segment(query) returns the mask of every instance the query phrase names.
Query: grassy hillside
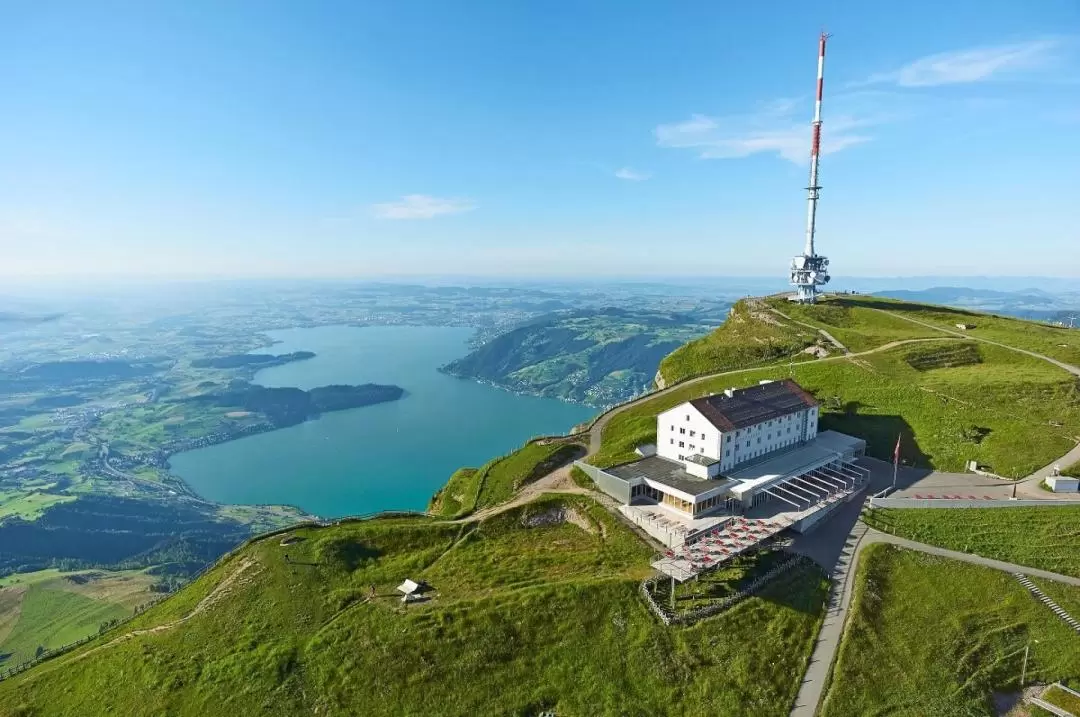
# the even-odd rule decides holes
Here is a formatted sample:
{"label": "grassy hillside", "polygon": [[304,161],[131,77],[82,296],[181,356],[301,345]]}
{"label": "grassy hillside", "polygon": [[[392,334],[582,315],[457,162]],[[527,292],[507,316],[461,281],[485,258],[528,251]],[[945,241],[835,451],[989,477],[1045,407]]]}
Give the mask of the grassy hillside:
{"label": "grassy hillside", "polygon": [[[729,611],[689,628],[664,629],[647,610],[638,591],[638,580],[648,572],[648,550],[620,523],[587,498],[553,498],[474,524],[440,523],[430,519],[377,520],[295,532],[303,541],[282,547],[276,537],[250,545],[161,606],[155,607],[123,629],[155,627],[156,632],[118,640],[115,633],[0,684],[0,712],[30,715],[144,715],[263,714],[267,715],[534,714],[548,708],[562,715],[687,714],[786,715],[793,700],[822,614],[826,584],[815,570],[794,571]],[[428,601],[403,607],[393,589],[406,576],[431,583]],[[379,597],[366,597],[373,583]]]}
{"label": "grassy hillside", "polygon": [[147,603],[157,595],[148,590],[156,578],[141,572],[82,571],[74,573],[61,573],[55,570],[46,570],[35,573],[9,577],[0,582],[0,669],[32,659],[39,647],[50,649],[62,646],[97,632],[102,623],[130,616],[135,606]]}
{"label": "grassy hillside", "polygon": [[452,474],[447,484],[435,494],[430,502],[429,512],[445,517],[458,517],[470,514],[477,509],[494,506],[507,501],[522,487],[585,454],[585,448],[579,444],[561,439],[545,443],[528,443],[507,455],[493,459],[479,469],[462,468]]}
{"label": "grassy hillside", "polygon": [[651,386],[657,366],[663,357],[687,341],[703,334],[716,319],[714,314],[701,315],[611,309],[553,313],[537,318],[492,339],[465,356],[450,363],[444,370],[453,375],[489,381],[512,390],[578,401],[594,405],[608,405],[631,398]]}
{"label": "grassy hillside", "polygon": [[1037,352],[1073,365],[1080,365],[1080,329],[1071,329],[1025,320],[933,305],[898,301],[878,297],[860,296],[856,300],[866,307],[888,311],[894,315],[916,320],[938,327],[957,331],[956,323],[974,324],[974,328],[964,330],[966,334]]}
{"label": "grassy hillside", "polygon": [[720,327],[703,337],[689,342],[668,355],[660,362],[659,372],[667,386],[694,376],[728,370],[762,365],[796,354],[819,340],[819,336],[814,330],[794,323],[774,314],[762,300],[744,298],[733,306],[727,319]]}
{"label": "grassy hillside", "polygon": [[480,470],[475,468],[463,467],[454,472],[443,487],[432,497],[428,509],[431,513],[446,517],[453,517],[470,513],[475,510],[480,478]]}
{"label": "grassy hillside", "polygon": [[[822,713],[826,717],[861,717],[865,715],[995,715],[991,702],[992,692],[1017,690],[1024,646],[1031,643],[1027,682],[1080,679],[1080,650],[1076,650],[1076,633],[1024,589],[1007,573],[880,544],[868,547],[860,558],[855,598]],[[1060,589],[1080,598],[1080,589],[1064,586]]]}
{"label": "grassy hillside", "polygon": [[[800,352],[812,343],[822,343],[815,330],[825,330],[852,352],[867,351],[895,341],[947,336],[946,331],[958,331],[957,324],[974,325],[963,333],[1036,352],[1075,365],[1080,365],[1080,330],[1062,328],[1041,323],[953,308],[863,295],[823,296],[816,305],[796,305],[781,297],[742,300],[736,304],[729,319],[713,332],[676,350],[661,362],[660,371],[667,385],[695,376],[803,357]],[[831,351],[830,344],[822,344]]]}
{"label": "grassy hillside", "polygon": [[1004,509],[874,509],[867,512],[864,519],[874,528],[920,542],[1069,575],[1080,577],[1080,506],[1060,506]]}
{"label": "grassy hillside", "polygon": [[[874,299],[861,296],[825,296],[815,305],[794,304],[783,298],[771,298],[766,302],[769,306],[791,318],[826,331],[853,352],[866,351],[893,341],[916,338],[941,337],[941,332],[877,311],[878,305]],[[881,306],[892,304],[882,301]]]}
{"label": "grassy hillside", "polygon": [[947,470],[963,470],[967,460],[975,459],[1003,476],[1023,476],[1068,452],[1080,435],[1080,387],[1076,378],[1046,362],[1003,348],[981,344],[964,345],[958,338],[904,345],[863,357],[771,367],[690,384],[615,415],[605,429],[600,453],[591,460],[601,466],[632,459],[635,446],[655,440],[655,415],[691,398],[790,375],[822,401],[822,426],[868,439],[868,454],[889,459],[898,435],[902,435],[902,457],[907,463]]}

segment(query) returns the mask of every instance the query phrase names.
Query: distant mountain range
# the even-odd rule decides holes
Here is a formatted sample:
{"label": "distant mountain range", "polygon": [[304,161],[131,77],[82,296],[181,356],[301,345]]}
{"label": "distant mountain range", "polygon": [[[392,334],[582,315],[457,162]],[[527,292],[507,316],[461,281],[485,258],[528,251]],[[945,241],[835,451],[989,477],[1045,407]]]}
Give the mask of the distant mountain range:
{"label": "distant mountain range", "polygon": [[978,288],[947,286],[916,290],[893,290],[874,292],[874,295],[914,302],[937,304],[1013,316],[1068,324],[1072,316],[1075,323],[1080,324],[1080,281],[1075,292],[1052,292],[1033,287],[1012,291]]}

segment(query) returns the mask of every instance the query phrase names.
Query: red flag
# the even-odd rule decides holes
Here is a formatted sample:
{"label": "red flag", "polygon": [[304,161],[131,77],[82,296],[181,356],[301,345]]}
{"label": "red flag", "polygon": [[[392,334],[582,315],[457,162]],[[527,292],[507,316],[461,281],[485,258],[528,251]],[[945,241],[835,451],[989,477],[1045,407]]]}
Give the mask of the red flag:
{"label": "red flag", "polygon": [[898,465],[899,460],[900,456],[901,436],[899,435],[895,446],[894,453],[894,465]]}

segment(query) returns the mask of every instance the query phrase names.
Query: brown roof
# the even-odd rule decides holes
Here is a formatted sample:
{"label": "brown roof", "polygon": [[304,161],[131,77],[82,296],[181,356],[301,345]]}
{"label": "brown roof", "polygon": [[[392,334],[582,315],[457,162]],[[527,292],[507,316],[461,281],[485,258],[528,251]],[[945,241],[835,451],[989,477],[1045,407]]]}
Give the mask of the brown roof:
{"label": "brown roof", "polygon": [[724,432],[742,428],[799,411],[818,406],[819,402],[808,392],[791,379],[784,379],[733,391],[731,396],[722,393],[693,400],[689,402],[718,429]]}

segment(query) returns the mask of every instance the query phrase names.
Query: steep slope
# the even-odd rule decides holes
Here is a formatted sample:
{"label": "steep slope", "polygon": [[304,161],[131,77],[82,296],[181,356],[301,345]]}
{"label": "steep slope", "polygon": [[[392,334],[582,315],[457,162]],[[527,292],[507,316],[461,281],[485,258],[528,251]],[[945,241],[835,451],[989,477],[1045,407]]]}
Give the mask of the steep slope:
{"label": "steep slope", "polygon": [[708,326],[699,319],[688,315],[611,308],[598,311],[561,312],[541,317],[494,338],[464,357],[448,364],[444,370],[453,375],[485,381],[516,391],[583,402],[595,405],[606,405],[630,398],[648,387],[662,358],[688,340],[705,332]]}
{"label": "steep slope", "polygon": [[[655,415],[683,401],[766,379],[793,377],[822,400],[823,426],[867,439],[869,454],[888,459],[899,435],[902,439],[902,457],[906,463],[945,470],[964,470],[971,459],[1003,476],[1020,477],[1060,457],[1080,439],[1080,381],[1061,366],[1007,347],[1032,352],[1080,367],[1080,331],[950,308],[853,295],[828,296],[815,306],[794,305],[779,297],[739,301],[727,322],[707,337],[691,342],[663,360],[661,376],[669,384],[679,379],[687,383],[634,403],[606,419],[599,450],[589,460],[601,466],[632,459],[635,447],[655,440]],[[815,360],[801,348],[814,341],[814,354],[830,353],[824,360]],[[849,351],[845,354],[824,337],[825,332]]]}
{"label": "steep slope", "polygon": [[733,305],[726,321],[709,334],[683,345],[665,357],[660,363],[655,382],[662,387],[693,377],[715,372],[757,366],[795,355],[819,341],[820,336],[815,329],[802,326],[770,311],[768,305],[760,299],[744,299]]}
{"label": "steep slope", "polygon": [[[815,569],[797,569],[731,610],[688,629],[666,629],[651,615],[638,593],[639,579],[648,572],[648,550],[622,524],[588,499],[555,497],[469,525],[421,519],[387,519],[295,530],[296,542],[282,546],[280,535],[248,545],[175,597],[93,643],[0,684],[0,713],[31,715],[264,715],[537,714],[546,709],[561,714],[674,714],[783,715],[790,707],[822,613],[826,582]],[[407,577],[430,584],[424,601],[403,608],[393,587]]]}

